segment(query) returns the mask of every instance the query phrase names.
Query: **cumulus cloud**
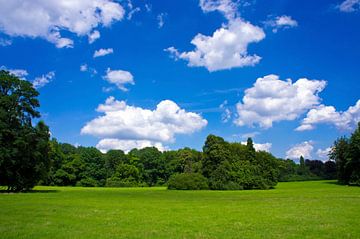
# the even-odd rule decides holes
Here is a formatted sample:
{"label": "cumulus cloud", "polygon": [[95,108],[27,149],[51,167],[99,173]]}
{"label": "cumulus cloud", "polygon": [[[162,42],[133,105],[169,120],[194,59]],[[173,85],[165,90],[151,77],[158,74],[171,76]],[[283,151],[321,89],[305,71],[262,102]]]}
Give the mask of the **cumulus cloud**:
{"label": "cumulus cloud", "polygon": [[284,29],[297,27],[299,23],[290,16],[284,15],[282,16],[278,16],[273,19],[269,20],[265,22],[265,25],[269,26],[273,28],[273,32],[275,33],[280,29]]}
{"label": "cumulus cloud", "polygon": [[98,117],[89,122],[81,129],[81,133],[96,136],[101,138],[127,140],[146,140],[156,142],[174,142],[176,134],[191,134],[203,128],[207,125],[207,121],[198,114],[190,112],[187,112],[179,107],[176,103],[170,100],[161,101],[154,110],[146,109],[128,105],[123,101],[117,101],[114,97],[109,97],[104,104],[99,105],[97,109],[98,113],[103,111],[104,115]]}
{"label": "cumulus cloud", "polygon": [[241,18],[237,12],[241,1],[223,0],[200,0],[199,5],[204,13],[215,11],[222,13],[228,22],[225,23],[210,36],[207,36],[199,33],[192,39],[191,44],[195,46],[194,50],[186,52],[181,52],[173,46],[164,50],[169,52],[171,57],[175,59],[181,59],[187,61],[189,67],[205,67],[209,72],[228,69],[236,67],[254,66],[256,64],[261,60],[261,57],[254,54],[253,55],[248,53],[248,48],[249,44],[259,42],[265,38],[265,34],[262,29]]}
{"label": "cumulus cloud", "polygon": [[96,30],[94,31],[88,35],[88,40],[90,45],[91,44],[96,41],[96,40],[100,38],[100,32]]}
{"label": "cumulus cloud", "polygon": [[316,154],[321,160],[326,161],[329,159],[329,153],[330,153],[332,148],[330,147],[329,147],[325,149],[318,149],[316,152]]}
{"label": "cumulus cloud", "polygon": [[94,29],[100,26],[110,26],[113,22],[122,20],[125,12],[122,6],[116,2],[109,0],[80,0],[76,1],[60,0],[55,1],[41,0],[28,1],[26,0],[14,0],[10,1],[4,0],[0,0],[0,28],[2,32],[10,36],[14,37],[18,36],[34,38],[40,37],[54,44],[59,48],[68,47],[73,47],[73,40],[62,36],[62,31],[67,31],[75,34],[78,36],[92,35]]}
{"label": "cumulus cloud", "polygon": [[195,47],[194,51],[184,52],[179,52],[174,46],[166,49],[174,58],[188,61],[188,65],[192,67],[206,67],[210,72],[238,67],[252,66],[256,64],[260,61],[261,57],[249,54],[247,49],[249,44],[258,42],[265,38],[265,34],[262,29],[247,22],[239,18],[231,20],[228,24],[225,24],[214,32],[212,36],[206,36],[199,33],[193,38],[191,42]]}
{"label": "cumulus cloud", "polygon": [[315,125],[320,124],[328,124],[333,125],[337,128],[341,130],[350,130],[354,128],[360,120],[360,100],[358,100],[356,104],[350,107],[344,112],[339,112],[332,106],[319,105],[319,106],[315,108],[310,110],[307,114],[306,118],[303,119],[301,125],[295,130],[300,131],[311,130],[315,128]]}
{"label": "cumulus cloud", "polygon": [[121,70],[111,70],[109,67],[106,72],[106,74],[103,78],[108,81],[108,82],[116,85],[120,90],[124,91],[128,91],[128,89],[123,85],[129,84],[133,85],[135,84],[133,75],[130,72]]}
{"label": "cumulus cloud", "polygon": [[[256,151],[263,151],[270,152],[272,145],[272,143],[262,143],[264,144],[258,143],[253,143],[253,145]],[[247,142],[243,141],[245,142],[241,142],[241,144],[245,144],[246,146]]]}
{"label": "cumulus cloud", "polygon": [[326,87],[326,82],[318,80],[309,80],[305,78],[302,78],[293,83],[290,78],[285,81],[279,79],[279,76],[275,75],[269,75],[262,78],[258,78],[252,88],[247,89],[243,98],[236,106],[238,115],[234,122],[237,126],[242,126],[246,125],[251,126],[258,125],[264,129],[272,127],[273,123],[285,120],[293,120],[297,118],[308,110],[318,105],[319,105],[321,98],[317,95]]}
{"label": "cumulus cloud", "polygon": [[289,149],[286,153],[286,158],[294,159],[298,159],[302,156],[307,159],[311,158],[311,154],[314,148],[313,146],[313,142],[311,141],[306,141],[296,145]]}
{"label": "cumulus cloud", "polygon": [[38,89],[43,87],[51,81],[55,76],[55,72],[53,71],[52,71],[48,73],[44,75],[43,75],[40,77],[36,77],[34,81],[33,80],[33,84],[34,88]]}
{"label": "cumulus cloud", "polygon": [[341,3],[338,7],[339,10],[343,12],[352,12],[356,11],[360,9],[360,0],[345,0],[345,1]]}
{"label": "cumulus cloud", "polygon": [[127,153],[131,150],[135,148],[137,149],[141,149],[147,147],[155,147],[159,150],[164,152],[167,148],[160,142],[155,142],[147,140],[129,140],[109,139],[103,139],[99,141],[99,142],[96,146],[97,149],[104,153],[112,149],[121,150]]}
{"label": "cumulus cloud", "polygon": [[109,48],[105,49],[101,48],[103,49],[96,50],[93,55],[94,58],[104,56],[110,54],[114,53],[113,52],[113,48]]}

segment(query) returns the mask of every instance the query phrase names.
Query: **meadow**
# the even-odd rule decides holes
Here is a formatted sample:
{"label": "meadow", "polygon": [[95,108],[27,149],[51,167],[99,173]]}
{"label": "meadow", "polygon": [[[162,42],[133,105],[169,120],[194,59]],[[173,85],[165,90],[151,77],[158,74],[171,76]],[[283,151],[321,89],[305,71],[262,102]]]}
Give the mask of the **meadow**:
{"label": "meadow", "polygon": [[360,238],[360,187],[353,187],[337,185],[334,181],[313,181],[311,182],[295,182],[279,183],[273,190],[229,191],[174,191],[163,188],[91,188],[69,187],[36,187],[33,193],[0,193],[0,238],[161,238]]}

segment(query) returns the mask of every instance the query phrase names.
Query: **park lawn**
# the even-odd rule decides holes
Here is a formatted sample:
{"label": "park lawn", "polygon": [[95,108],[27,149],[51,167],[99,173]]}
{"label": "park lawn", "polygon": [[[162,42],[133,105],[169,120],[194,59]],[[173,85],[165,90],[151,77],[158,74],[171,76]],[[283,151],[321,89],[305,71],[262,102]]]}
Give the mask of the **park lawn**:
{"label": "park lawn", "polygon": [[360,238],[360,187],[339,186],[333,181],[279,183],[275,190],[233,191],[172,191],[165,188],[90,188],[68,187],[36,187],[35,192],[15,194],[0,193],[0,238],[157,238]]}

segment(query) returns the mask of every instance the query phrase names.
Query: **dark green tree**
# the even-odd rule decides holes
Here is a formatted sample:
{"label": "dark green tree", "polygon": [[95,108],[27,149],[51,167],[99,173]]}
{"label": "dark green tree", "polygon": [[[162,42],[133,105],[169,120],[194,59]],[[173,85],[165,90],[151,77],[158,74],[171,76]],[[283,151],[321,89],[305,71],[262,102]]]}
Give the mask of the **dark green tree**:
{"label": "dark green tree", "polygon": [[346,184],[348,184],[350,180],[351,170],[350,165],[351,157],[349,153],[349,141],[346,137],[342,137],[335,141],[335,142],[330,153],[330,159],[334,160],[336,163],[337,167],[338,179],[339,183]]}
{"label": "dark green tree", "polygon": [[41,121],[33,127],[33,119],[40,118],[40,113],[36,110],[39,106],[39,102],[37,98],[39,94],[28,81],[22,80],[6,71],[0,70],[0,185],[6,185],[9,191],[21,191],[28,190],[34,187],[41,179],[45,179],[50,166],[50,161],[48,155],[50,149],[49,140],[49,128]]}
{"label": "dark green tree", "polygon": [[351,184],[360,185],[360,121],[357,128],[351,136],[349,142],[349,149],[350,159],[349,166],[351,170],[350,179],[349,179]]}

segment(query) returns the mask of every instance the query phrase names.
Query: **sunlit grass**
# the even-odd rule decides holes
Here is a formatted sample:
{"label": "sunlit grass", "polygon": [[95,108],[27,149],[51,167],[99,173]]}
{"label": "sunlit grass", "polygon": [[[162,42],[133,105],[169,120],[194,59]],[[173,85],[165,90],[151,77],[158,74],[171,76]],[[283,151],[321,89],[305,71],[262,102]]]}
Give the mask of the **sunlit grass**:
{"label": "sunlit grass", "polygon": [[340,186],[331,181],[310,182],[279,183],[276,189],[263,191],[259,190],[247,191],[174,191],[163,188],[89,188],[67,187],[36,187],[34,193],[8,194],[4,193],[0,194],[0,238],[360,238],[360,187]]}

